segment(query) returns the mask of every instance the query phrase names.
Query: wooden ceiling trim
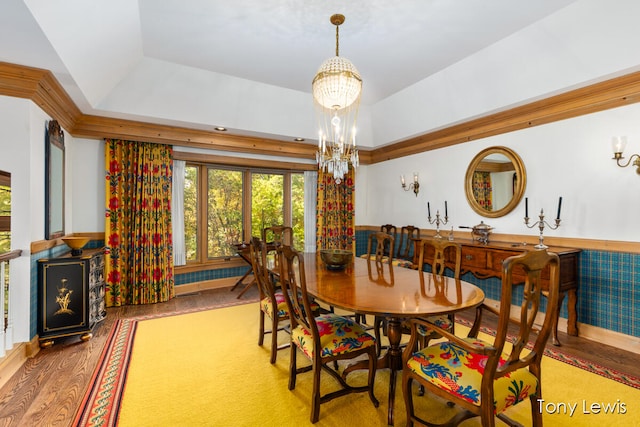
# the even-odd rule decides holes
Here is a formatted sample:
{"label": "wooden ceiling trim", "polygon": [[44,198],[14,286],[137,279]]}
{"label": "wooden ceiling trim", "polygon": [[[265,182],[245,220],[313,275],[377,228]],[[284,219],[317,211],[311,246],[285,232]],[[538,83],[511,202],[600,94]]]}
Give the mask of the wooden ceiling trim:
{"label": "wooden ceiling trim", "polygon": [[[129,139],[234,152],[311,159],[315,157],[316,144],[304,144],[266,138],[222,134],[217,132],[82,114],[50,71],[0,62],[0,94],[30,99],[39,106],[49,115],[59,121],[62,127],[74,137]],[[640,72],[635,72],[507,110],[467,121],[373,150],[360,150],[360,162],[365,165],[402,157],[553,122],[621,106],[640,102]]]}
{"label": "wooden ceiling trim", "polygon": [[83,115],[71,132],[75,137],[100,138],[112,138],[143,141],[202,148],[233,152],[250,153],[274,156],[283,156],[297,158],[313,158],[315,154],[315,144],[303,144],[266,138],[232,135],[218,132],[186,128],[181,127],[118,119],[87,115]]}
{"label": "wooden ceiling trim", "polygon": [[37,105],[46,113],[57,120],[63,128],[69,132],[73,128],[75,120],[82,114],[69,96],[50,71],[0,62],[0,94],[10,96],[29,99]]}
{"label": "wooden ceiling trim", "polygon": [[475,119],[422,135],[372,151],[372,162],[374,163],[441,148],[487,137],[510,132],[621,106],[640,102],[640,71],[567,92],[497,113]]}

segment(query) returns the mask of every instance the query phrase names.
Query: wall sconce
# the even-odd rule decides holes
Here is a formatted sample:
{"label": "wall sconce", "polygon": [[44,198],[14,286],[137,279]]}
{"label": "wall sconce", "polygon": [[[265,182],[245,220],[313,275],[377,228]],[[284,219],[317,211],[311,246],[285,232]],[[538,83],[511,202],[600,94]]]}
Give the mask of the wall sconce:
{"label": "wall sconce", "polygon": [[406,184],[405,177],[404,175],[401,175],[401,182],[402,188],[406,191],[408,191],[412,189],[417,198],[417,196],[419,192],[419,189],[420,185],[418,181],[418,173],[414,171],[413,178],[413,182],[408,185]]}
{"label": "wall sconce", "polygon": [[640,176],[640,155],[636,154],[633,154],[626,163],[621,163],[621,160],[625,158],[622,155],[627,143],[627,136],[622,136],[620,137],[612,137],[612,146],[614,153],[614,157],[612,158],[616,160],[618,166],[622,167],[626,167],[632,164],[636,167],[636,173]]}

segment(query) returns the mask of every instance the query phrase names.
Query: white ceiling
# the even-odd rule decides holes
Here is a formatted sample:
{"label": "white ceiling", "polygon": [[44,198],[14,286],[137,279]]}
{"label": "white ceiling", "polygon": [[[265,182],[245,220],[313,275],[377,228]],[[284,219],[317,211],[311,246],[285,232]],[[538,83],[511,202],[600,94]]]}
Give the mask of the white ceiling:
{"label": "white ceiling", "polygon": [[[333,13],[343,13],[347,20],[340,28],[340,54],[353,62],[363,77],[363,104],[371,105],[493,44],[563,8],[575,0],[314,0],[3,0],[0,9],[0,61],[50,69],[85,114],[110,115],[102,107],[108,98],[111,105],[119,83],[125,80],[144,60],[153,59],[155,64],[178,65],[302,92],[310,93],[311,81],[321,62],[335,53],[335,28],[328,20]],[[191,82],[173,81],[178,88]]]}

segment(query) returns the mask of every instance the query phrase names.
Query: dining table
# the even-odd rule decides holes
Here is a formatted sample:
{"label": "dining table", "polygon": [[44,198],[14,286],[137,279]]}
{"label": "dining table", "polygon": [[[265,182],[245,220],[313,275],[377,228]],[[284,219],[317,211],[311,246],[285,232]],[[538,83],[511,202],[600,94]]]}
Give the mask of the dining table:
{"label": "dining table", "polygon": [[[484,301],[484,292],[478,287],[462,280],[421,271],[355,257],[352,262],[341,269],[325,265],[317,253],[304,253],[304,261],[307,292],[316,299],[333,307],[357,314],[380,316],[386,319],[388,346],[378,359],[377,369],[390,369],[390,378],[388,398],[388,424],[393,426],[397,371],[402,371],[402,325],[404,320],[414,317],[427,317],[435,315],[445,315],[476,307]],[[367,361],[346,367],[343,376],[357,369],[367,369]]]}

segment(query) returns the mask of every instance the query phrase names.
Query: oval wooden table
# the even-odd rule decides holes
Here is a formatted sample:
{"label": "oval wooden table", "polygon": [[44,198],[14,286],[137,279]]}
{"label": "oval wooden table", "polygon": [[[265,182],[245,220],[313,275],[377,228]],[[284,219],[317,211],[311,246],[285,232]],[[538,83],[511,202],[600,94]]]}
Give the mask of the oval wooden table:
{"label": "oval wooden table", "polygon": [[[387,335],[390,346],[378,361],[378,368],[390,368],[388,424],[393,426],[393,415],[395,396],[396,372],[402,369],[402,349],[400,345],[402,334],[401,322],[405,318],[448,314],[480,305],[485,300],[484,292],[476,286],[467,282],[401,267],[392,267],[388,264],[380,264],[355,257],[353,264],[348,266],[343,270],[328,270],[316,253],[305,253],[304,257],[307,292],[324,303],[351,312],[385,317],[387,321]],[[351,365],[346,372],[360,368]]]}

